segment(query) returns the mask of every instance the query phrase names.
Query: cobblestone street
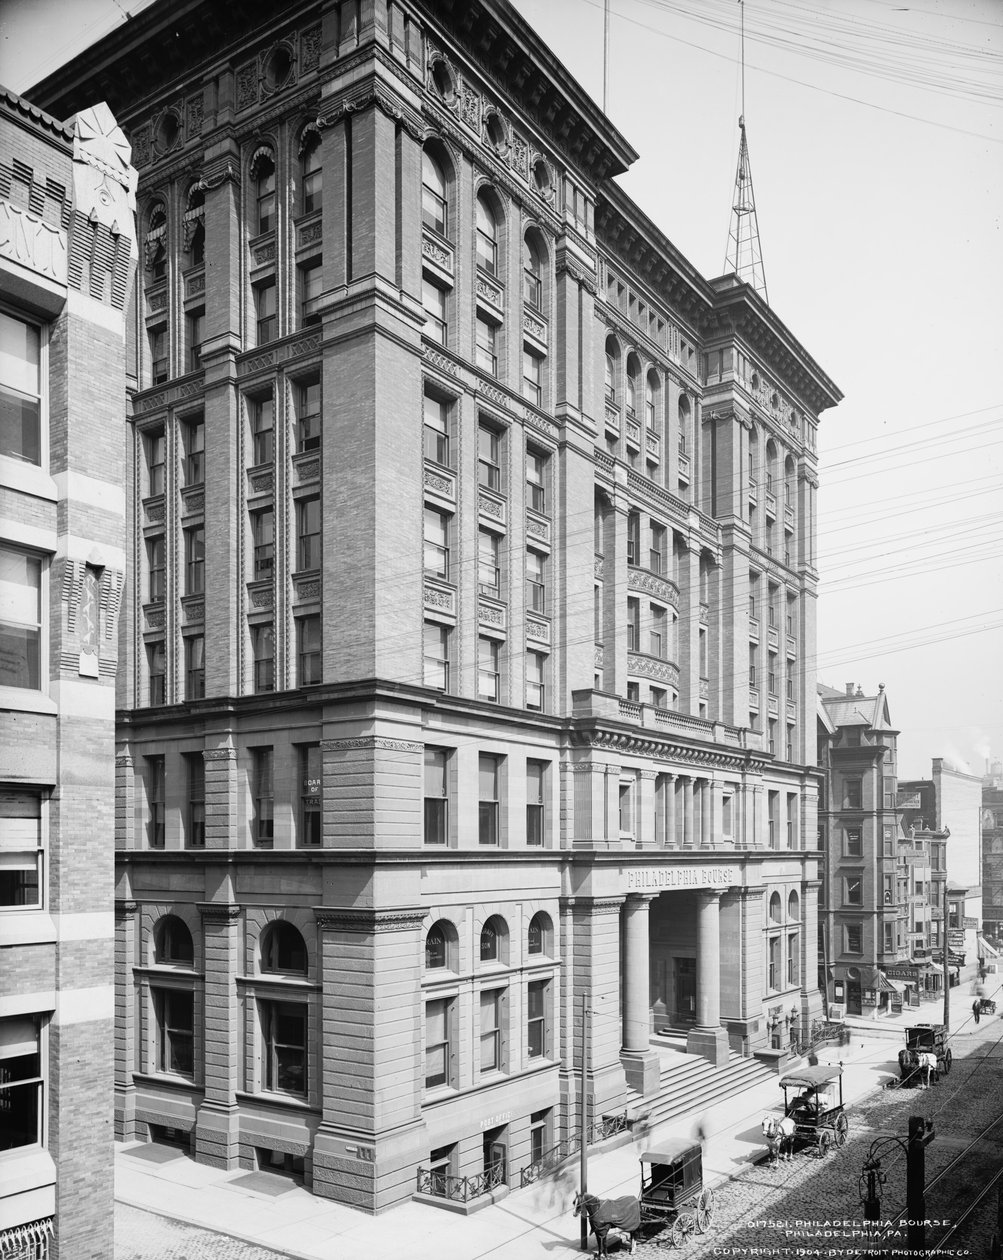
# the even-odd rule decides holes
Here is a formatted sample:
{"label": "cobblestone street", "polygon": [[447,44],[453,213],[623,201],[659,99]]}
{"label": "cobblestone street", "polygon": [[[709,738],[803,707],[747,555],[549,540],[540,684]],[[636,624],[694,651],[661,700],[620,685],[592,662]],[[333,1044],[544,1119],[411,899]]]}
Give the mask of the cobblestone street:
{"label": "cobblestone street", "polygon": [[115,1211],[115,1260],[280,1260],[281,1253],[264,1249],[231,1237],[185,1224],[119,1203]]}

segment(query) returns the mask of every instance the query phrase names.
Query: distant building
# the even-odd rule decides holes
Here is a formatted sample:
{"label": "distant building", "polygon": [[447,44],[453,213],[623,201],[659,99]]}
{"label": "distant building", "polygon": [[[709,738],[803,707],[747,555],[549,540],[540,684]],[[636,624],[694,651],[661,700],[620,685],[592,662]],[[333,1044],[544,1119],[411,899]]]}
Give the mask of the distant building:
{"label": "distant building", "polygon": [[130,568],[119,693],[117,1126],[120,1136],[178,1143],[216,1167],[264,1167],[302,1178],[318,1193],[376,1212],[420,1193],[482,1202],[495,1187],[538,1175],[577,1128],[583,997],[588,999],[589,1115],[624,1114],[661,1089],[653,1029],[671,1027],[711,1063],[782,1047],[821,1010],[816,984],[815,541],[818,418],[841,394],[762,298],[734,277],[706,281],[613,181],[637,155],[509,3],[230,3],[154,4],[39,87],[38,99],[55,107],[104,91],[123,113],[140,171],[141,288],[136,309],[127,488]]}
{"label": "distant building", "polygon": [[897,732],[891,725],[888,701],[882,686],[875,695],[865,696],[861,688],[848,684],[843,692],[819,685],[818,765],[826,772],[825,793],[819,809],[819,845],[825,854],[820,910],[822,965],[828,979],[830,999],[852,1014],[888,1013],[905,1002],[916,1002],[942,988],[942,973],[933,966],[933,953],[940,945],[940,891],[943,885],[943,838],[924,829],[917,833],[905,822],[897,775]]}
{"label": "distant building", "polygon": [[24,1259],[105,1260],[112,1255],[112,1090],[114,891],[114,692],[118,662],[118,621],[125,571],[125,310],[135,268],[134,189],[129,146],[106,105],[84,109],[65,124],[0,88],[0,1256]]}
{"label": "distant building", "polygon": [[982,797],[982,883],[983,893],[982,924],[984,933],[993,939],[995,949],[999,949],[1003,934],[1003,786],[991,779],[983,788]]}

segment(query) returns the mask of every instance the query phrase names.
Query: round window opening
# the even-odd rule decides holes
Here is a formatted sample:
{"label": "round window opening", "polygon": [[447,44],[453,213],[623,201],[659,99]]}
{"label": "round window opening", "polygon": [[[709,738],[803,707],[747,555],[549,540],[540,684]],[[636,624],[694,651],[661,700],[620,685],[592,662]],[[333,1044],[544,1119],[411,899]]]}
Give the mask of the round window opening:
{"label": "round window opening", "polygon": [[158,148],[163,152],[171,150],[178,141],[180,133],[180,123],[177,115],[169,111],[162,116],[158,125],[156,135]]}
{"label": "round window opening", "polygon": [[440,59],[433,64],[432,71],[432,78],[436,91],[445,99],[451,99],[455,93],[455,85],[453,76],[446,62]]}
{"label": "round window opening", "polygon": [[503,150],[506,145],[506,137],[504,125],[498,113],[491,113],[486,120],[486,132],[489,143],[497,150]]}
{"label": "round window opening", "polygon": [[538,191],[544,194],[548,194],[551,190],[551,178],[549,168],[544,160],[541,158],[534,163],[533,172],[534,180]]}
{"label": "round window opening", "polygon": [[283,85],[289,79],[292,69],[292,59],[289,49],[284,46],[280,46],[273,51],[268,58],[265,69],[265,83],[269,88],[274,89]]}

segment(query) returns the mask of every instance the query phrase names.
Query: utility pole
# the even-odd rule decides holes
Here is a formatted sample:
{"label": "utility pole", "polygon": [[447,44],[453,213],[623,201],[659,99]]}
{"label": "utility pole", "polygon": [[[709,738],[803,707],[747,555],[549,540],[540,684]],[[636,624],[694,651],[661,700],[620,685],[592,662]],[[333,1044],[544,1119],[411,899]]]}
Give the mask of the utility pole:
{"label": "utility pole", "polygon": [[926,1256],[925,1197],[925,1148],[933,1136],[932,1123],[919,1116],[910,1116],[907,1152],[907,1180],[906,1215],[908,1220],[907,1233],[907,1245],[910,1251],[917,1256]]}
{"label": "utility pole", "polygon": [[[580,1071],[580,1194],[583,1199],[587,1191],[588,1106],[587,1101],[588,1037],[588,1021],[587,994],[583,991],[581,998],[581,1033],[582,1041]],[[589,1248],[588,1239],[589,1223],[587,1214],[583,1208],[580,1215],[580,1249],[587,1252]]]}
{"label": "utility pole", "polygon": [[946,1031],[950,1032],[950,986],[949,963],[948,892],[946,873],[943,887],[942,910],[943,936],[942,943],[943,949],[942,960],[942,969],[944,993],[943,998],[943,1022]]}

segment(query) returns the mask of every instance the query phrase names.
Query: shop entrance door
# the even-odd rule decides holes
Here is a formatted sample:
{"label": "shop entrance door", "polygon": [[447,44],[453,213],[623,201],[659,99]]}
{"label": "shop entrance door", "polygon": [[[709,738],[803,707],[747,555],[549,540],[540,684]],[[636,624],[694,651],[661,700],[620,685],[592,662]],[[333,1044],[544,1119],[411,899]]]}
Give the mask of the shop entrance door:
{"label": "shop entrance door", "polygon": [[693,1025],[696,1019],[696,960],[692,958],[682,958],[676,957],[675,962],[674,1007],[672,1015],[673,1025]]}

